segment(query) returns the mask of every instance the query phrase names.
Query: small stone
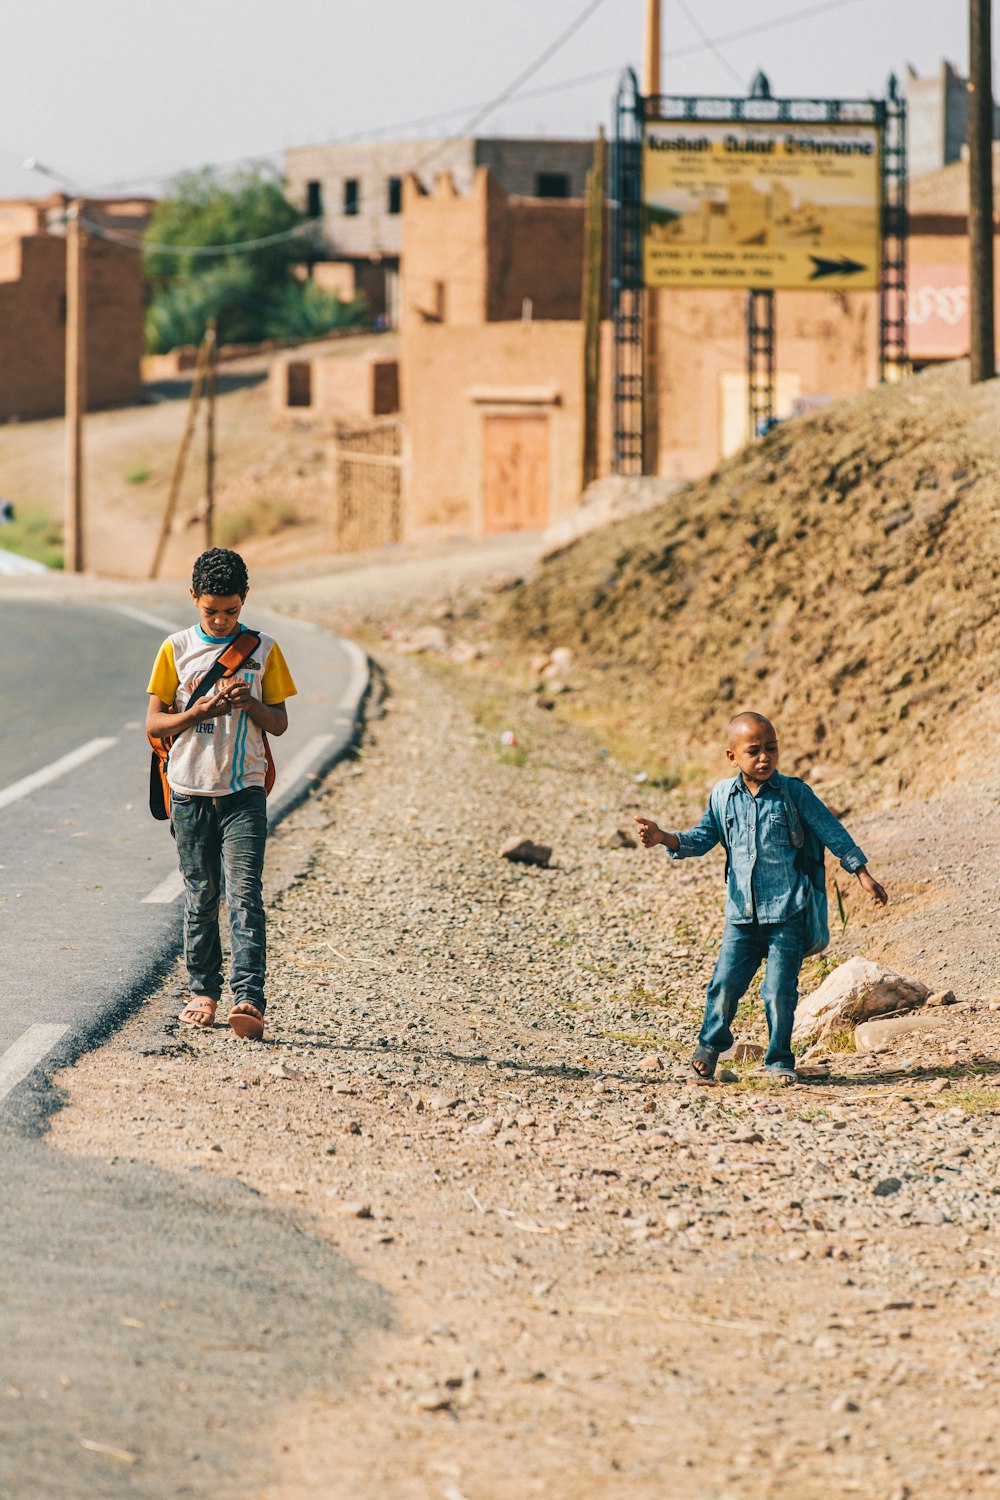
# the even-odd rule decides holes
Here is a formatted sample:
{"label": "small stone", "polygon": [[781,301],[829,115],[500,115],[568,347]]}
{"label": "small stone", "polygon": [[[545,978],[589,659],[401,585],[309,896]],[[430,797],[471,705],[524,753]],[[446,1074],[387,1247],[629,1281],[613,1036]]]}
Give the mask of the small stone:
{"label": "small stone", "polygon": [[765,1054],[765,1048],[758,1044],[744,1042],[736,1044],[732,1051],[731,1060],[736,1063],[755,1062],[761,1061]]}
{"label": "small stone", "polygon": [[902,1185],[901,1180],[895,1177],[886,1177],[875,1184],[872,1190],[873,1195],[879,1197],[885,1197],[893,1194],[899,1191]]}
{"label": "small stone", "polygon": [[493,1116],[486,1116],[484,1119],[468,1127],[466,1133],[474,1136],[489,1137],[495,1136],[501,1128],[501,1122]]}
{"label": "small stone", "polygon": [[419,1393],[414,1399],[414,1405],[417,1410],[425,1412],[445,1411],[451,1408],[451,1398],[447,1392],[432,1389]]}
{"label": "small stone", "polygon": [[637,841],[628,830],[619,827],[607,840],[607,848],[615,848],[634,849],[638,847]]}
{"label": "small stone", "polygon": [[271,1066],[268,1070],[271,1076],[277,1079],[288,1080],[299,1080],[303,1075],[283,1062],[279,1062]]}
{"label": "small stone", "polygon": [[209,1148],[211,1152],[218,1153],[223,1153],[223,1148],[221,1144],[215,1143]]}
{"label": "small stone", "polygon": [[360,1219],[369,1219],[373,1218],[371,1206],[359,1200],[342,1200],[335,1204],[336,1210],[345,1217],[352,1217]]}
{"label": "small stone", "polygon": [[355,1120],[351,1120],[345,1123],[344,1129],[345,1133],[356,1135],[361,1135],[361,1125]]}
{"label": "small stone", "polygon": [[735,1083],[739,1081],[739,1075],[734,1071],[730,1069],[722,1069],[718,1075],[721,1083]]}
{"label": "small stone", "polygon": [[911,1222],[922,1225],[933,1227],[940,1227],[949,1222],[948,1217],[942,1209],[935,1205],[929,1204],[918,1208],[912,1215]]}
{"label": "small stone", "polygon": [[507,842],[500,851],[501,857],[511,862],[542,867],[548,866],[552,853],[552,847],[536,843],[525,837],[515,837]]}
{"label": "small stone", "polygon": [[845,1394],[840,1394],[831,1402],[829,1410],[831,1414],[838,1415],[846,1413],[857,1413],[860,1409],[859,1405]]}
{"label": "small stone", "polygon": [[746,1144],[758,1144],[763,1143],[764,1137],[758,1132],[751,1128],[745,1128],[736,1132],[732,1138],[735,1143]]}
{"label": "small stone", "polygon": [[459,1097],[443,1094],[438,1094],[430,1097],[428,1101],[428,1106],[430,1110],[437,1112],[451,1111],[463,1102]]}
{"label": "small stone", "polygon": [[636,1066],[643,1071],[655,1072],[662,1071],[664,1066],[662,1059],[657,1054],[647,1054],[639,1060]]}
{"label": "small stone", "polygon": [[515,1117],[515,1123],[520,1128],[527,1128],[535,1126],[537,1122],[535,1117],[530,1111],[524,1111],[519,1113]]}
{"label": "small stone", "polygon": [[951,990],[941,992],[937,992],[929,996],[924,1003],[925,1008],[954,1005],[958,1003],[955,993]]}

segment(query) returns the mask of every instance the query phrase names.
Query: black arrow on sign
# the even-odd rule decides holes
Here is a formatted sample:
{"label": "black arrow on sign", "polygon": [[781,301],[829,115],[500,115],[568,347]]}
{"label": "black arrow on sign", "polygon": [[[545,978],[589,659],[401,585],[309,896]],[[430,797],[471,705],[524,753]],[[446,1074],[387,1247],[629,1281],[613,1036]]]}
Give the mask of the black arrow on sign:
{"label": "black arrow on sign", "polygon": [[868,268],[842,255],[839,260],[832,260],[810,255],[811,259],[815,268],[809,279],[814,280],[834,275],[843,276],[855,274]]}

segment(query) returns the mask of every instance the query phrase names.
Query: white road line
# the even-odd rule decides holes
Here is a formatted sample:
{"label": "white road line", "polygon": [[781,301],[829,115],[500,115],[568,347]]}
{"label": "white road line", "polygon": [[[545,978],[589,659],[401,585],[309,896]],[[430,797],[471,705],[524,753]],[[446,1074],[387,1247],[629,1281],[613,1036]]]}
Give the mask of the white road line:
{"label": "white road line", "polygon": [[116,611],[140,623],[147,624],[169,634],[175,633],[181,628],[176,622],[164,619],[147,611],[121,604],[114,604],[109,606]]}
{"label": "white road line", "polygon": [[69,1029],[67,1025],[60,1024],[34,1024],[28,1028],[8,1050],[0,1056],[0,1102],[48,1055]]}
{"label": "white road line", "polygon": [[0,808],[5,807],[74,769],[118,742],[116,738],[101,737],[93,739],[43,768],[0,790]]}
{"label": "white road line", "polygon": [[370,673],[369,661],[364,651],[353,641],[341,639],[341,645],[351,662],[351,669],[349,679],[339,699],[337,707],[341,710],[355,710],[368,685]]}
{"label": "white road line", "polygon": [[327,734],[311,738],[301,750],[281,769],[271,795],[275,798],[283,797],[307,770],[312,762],[333,742],[333,735]]}
{"label": "white road line", "polygon": [[174,871],[163,880],[148,894],[142,898],[141,904],[169,904],[178,898],[183,892],[183,881],[179,871]]}

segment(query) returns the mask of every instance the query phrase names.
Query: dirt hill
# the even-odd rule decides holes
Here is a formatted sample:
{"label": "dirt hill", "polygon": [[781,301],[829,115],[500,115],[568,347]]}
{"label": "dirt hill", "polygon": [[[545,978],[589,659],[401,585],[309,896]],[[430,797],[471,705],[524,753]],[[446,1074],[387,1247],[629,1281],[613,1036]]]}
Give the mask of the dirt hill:
{"label": "dirt hill", "polygon": [[991,741],[1000,723],[994,692],[1000,649],[996,602],[1000,492],[1000,383],[970,388],[966,365],[952,365],[785,424],[702,480],[654,509],[587,535],[549,558],[529,582],[505,595],[497,628],[526,654],[565,645],[573,651],[572,685],[582,714],[617,714],[619,723],[656,744],[668,768],[719,772],[715,751],[731,713],[751,706],[773,717],[782,731],[786,766],[829,784],[865,778],[865,790],[892,797],[907,787],[926,791],[959,771],[992,773]]}

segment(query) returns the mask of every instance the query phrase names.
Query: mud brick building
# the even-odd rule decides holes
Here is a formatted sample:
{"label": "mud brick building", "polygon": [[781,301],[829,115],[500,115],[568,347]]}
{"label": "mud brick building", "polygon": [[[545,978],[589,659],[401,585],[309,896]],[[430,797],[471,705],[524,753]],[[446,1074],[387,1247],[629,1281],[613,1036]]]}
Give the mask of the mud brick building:
{"label": "mud brick building", "polygon": [[[0,202],[0,421],[60,415],[63,411],[65,369],[66,243],[63,225],[65,199],[37,201],[15,200]],[[141,363],[145,301],[141,256],[133,249],[88,234],[85,245],[87,384],[89,409],[134,403],[141,398]],[[85,213],[93,222],[135,233],[146,225],[148,203],[104,201],[86,203]]]}
{"label": "mud brick building", "polygon": [[546,199],[581,198],[592,157],[592,144],[584,139],[472,138],[339,143],[295,148],[285,152],[285,172],[288,195],[308,216],[323,219],[324,236],[314,273],[321,284],[335,285],[344,297],[362,293],[372,314],[383,314],[393,326],[399,319],[398,282],[403,243],[403,183],[408,174],[429,182],[442,171],[450,173],[460,193],[469,193],[479,168],[486,167],[507,193]]}

